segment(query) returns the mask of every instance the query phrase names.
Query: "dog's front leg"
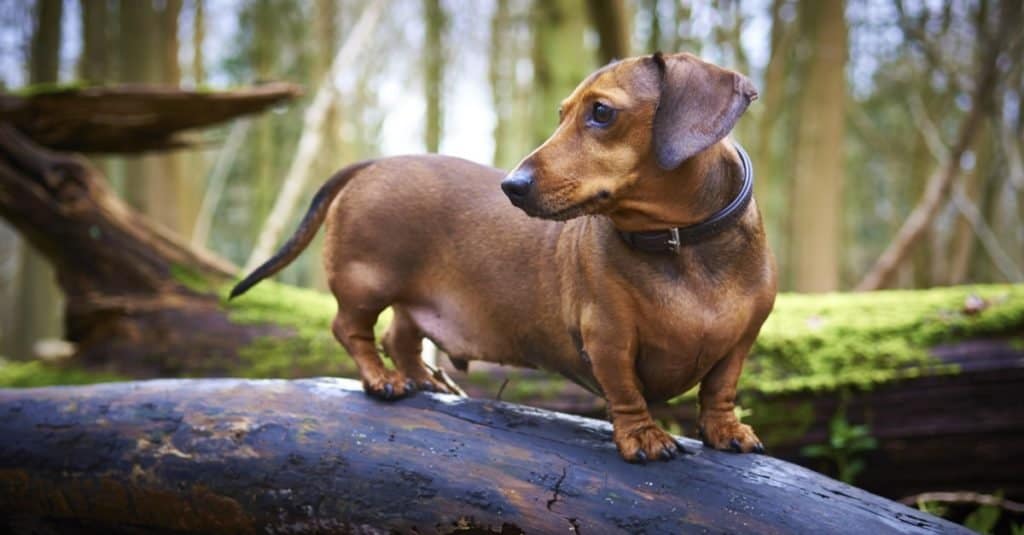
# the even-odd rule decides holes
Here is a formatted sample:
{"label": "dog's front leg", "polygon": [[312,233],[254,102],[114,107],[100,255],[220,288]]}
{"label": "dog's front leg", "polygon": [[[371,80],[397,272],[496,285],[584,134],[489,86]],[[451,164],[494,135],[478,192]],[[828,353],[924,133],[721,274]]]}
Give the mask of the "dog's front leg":
{"label": "dog's front leg", "polygon": [[744,361],[753,343],[752,339],[742,341],[725,357],[712,368],[701,382],[699,393],[700,410],[699,429],[704,443],[716,449],[740,452],[763,452],[764,448],[760,440],[749,425],[741,424],[735,413],[735,400],[737,385]]}
{"label": "dog's front leg", "polygon": [[582,330],[584,348],[591,361],[593,372],[606,397],[613,426],[613,438],[622,457],[629,462],[644,462],[649,459],[669,460],[675,457],[679,447],[673,437],[664,431],[653,421],[642,393],[642,387],[636,374],[635,362],[637,351],[636,329],[623,329],[623,323],[607,322],[592,322],[589,326],[585,323]]}

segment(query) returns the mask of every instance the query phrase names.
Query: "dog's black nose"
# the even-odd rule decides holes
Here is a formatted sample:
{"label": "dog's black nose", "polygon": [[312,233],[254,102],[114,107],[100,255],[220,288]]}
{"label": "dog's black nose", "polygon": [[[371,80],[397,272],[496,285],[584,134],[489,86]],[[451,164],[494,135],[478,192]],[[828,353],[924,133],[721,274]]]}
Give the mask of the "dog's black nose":
{"label": "dog's black nose", "polygon": [[530,170],[521,168],[506,177],[501,183],[501,187],[505,194],[507,195],[514,205],[519,206],[527,198],[530,193],[534,183],[533,174]]}

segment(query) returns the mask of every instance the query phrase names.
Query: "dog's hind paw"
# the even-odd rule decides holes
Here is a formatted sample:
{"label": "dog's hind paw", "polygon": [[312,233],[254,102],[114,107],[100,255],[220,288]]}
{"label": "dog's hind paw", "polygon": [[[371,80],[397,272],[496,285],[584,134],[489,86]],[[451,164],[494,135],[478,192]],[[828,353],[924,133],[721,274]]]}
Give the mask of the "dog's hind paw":
{"label": "dog's hind paw", "polygon": [[628,462],[641,463],[657,460],[667,461],[675,458],[680,452],[679,446],[675,439],[656,425],[652,423],[632,429],[620,431],[617,427],[614,433],[614,440],[622,457]]}
{"label": "dog's hind paw", "polygon": [[372,381],[364,378],[363,383],[364,391],[370,396],[387,401],[400,399],[413,393],[416,389],[414,382],[408,379],[399,372],[387,369],[387,373]]}

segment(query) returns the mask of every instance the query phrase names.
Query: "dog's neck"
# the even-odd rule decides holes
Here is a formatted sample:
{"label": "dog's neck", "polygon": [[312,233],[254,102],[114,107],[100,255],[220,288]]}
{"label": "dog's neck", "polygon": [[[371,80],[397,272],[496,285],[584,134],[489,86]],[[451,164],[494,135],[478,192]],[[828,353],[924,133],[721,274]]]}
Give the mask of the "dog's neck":
{"label": "dog's neck", "polygon": [[627,198],[622,200],[613,212],[608,214],[617,229],[621,232],[639,232],[665,230],[669,228],[689,226],[704,221],[735,199],[742,188],[743,168],[740,158],[730,141],[723,140],[682,163],[677,169],[666,171],[654,165],[647,169],[640,169],[642,186],[633,189]]}

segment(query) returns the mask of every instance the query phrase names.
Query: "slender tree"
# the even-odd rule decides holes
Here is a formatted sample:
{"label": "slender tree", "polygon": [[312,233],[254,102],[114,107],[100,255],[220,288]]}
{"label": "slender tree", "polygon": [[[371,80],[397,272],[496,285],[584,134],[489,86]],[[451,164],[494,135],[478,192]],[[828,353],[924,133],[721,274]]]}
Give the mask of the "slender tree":
{"label": "slender tree", "polygon": [[205,5],[205,0],[193,0],[193,22],[192,45],[193,56],[192,61],[192,72],[193,82],[197,88],[205,85],[206,79],[204,48],[206,26]]}
{"label": "slender tree", "polygon": [[795,157],[796,163],[792,194],[791,263],[795,290],[807,292],[836,291],[839,287],[840,230],[842,211],[844,115],[846,96],[845,69],[847,50],[847,33],[844,15],[844,0],[802,0],[800,4],[801,30],[806,35],[810,55],[799,105],[799,122]]}
{"label": "slender tree", "polygon": [[582,0],[535,0],[532,11],[533,47],[532,57],[535,93],[532,100],[532,140],[537,146],[548,138],[557,122],[560,103],[571,91],[592,69],[593,65],[584,46],[584,34],[586,27],[584,19],[578,16],[583,10]]}
{"label": "slender tree", "polygon": [[[14,321],[11,330],[9,346],[10,356],[18,358],[27,358],[33,355],[35,343],[41,339],[59,336],[61,332],[61,293],[55,282],[55,273],[49,262],[26,242],[21,241],[21,263],[19,267]],[[62,0],[39,0],[36,5],[34,29],[31,40],[29,64],[29,80],[31,84],[52,84],[58,82],[59,70],[62,12]]]}
{"label": "slender tree", "polygon": [[630,43],[631,17],[624,0],[587,0],[587,9],[591,22],[597,33],[599,42],[598,53],[598,60],[601,65],[630,55]]}
{"label": "slender tree", "polygon": [[425,141],[427,152],[435,153],[439,151],[443,127],[443,100],[445,44],[444,39],[445,30],[447,25],[447,15],[439,0],[424,0],[423,4],[426,27],[424,49],[424,89],[426,104]]}
{"label": "slender tree", "polygon": [[107,21],[108,17],[108,4],[104,1],[80,0],[80,5],[82,25],[82,43],[83,47],[78,66],[78,74],[81,79],[94,83],[103,82],[109,76],[108,65]]}
{"label": "slender tree", "polygon": [[489,64],[488,76],[492,94],[492,106],[495,112],[495,124],[493,132],[494,146],[492,161],[494,165],[503,168],[509,168],[515,163],[509,149],[510,141],[510,124],[513,114],[513,103],[516,80],[514,70],[516,58],[510,4],[510,0],[496,0],[495,8],[490,24]]}

